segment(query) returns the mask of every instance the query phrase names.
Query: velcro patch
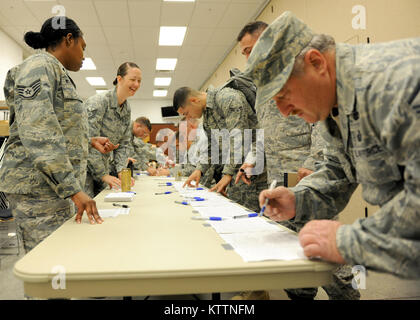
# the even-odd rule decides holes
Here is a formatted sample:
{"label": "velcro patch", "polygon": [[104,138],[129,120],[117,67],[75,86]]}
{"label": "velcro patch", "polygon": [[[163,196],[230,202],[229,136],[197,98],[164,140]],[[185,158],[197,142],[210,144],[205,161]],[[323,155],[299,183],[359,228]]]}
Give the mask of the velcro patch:
{"label": "velcro patch", "polygon": [[41,84],[39,79],[28,86],[25,86],[17,85],[17,94],[23,99],[32,99],[37,95],[40,90]]}

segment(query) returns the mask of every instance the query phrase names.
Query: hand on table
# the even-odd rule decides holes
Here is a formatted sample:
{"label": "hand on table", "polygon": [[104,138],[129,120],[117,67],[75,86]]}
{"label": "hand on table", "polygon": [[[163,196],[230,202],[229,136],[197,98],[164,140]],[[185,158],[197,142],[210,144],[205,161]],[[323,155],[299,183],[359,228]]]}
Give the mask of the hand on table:
{"label": "hand on table", "polygon": [[114,188],[118,189],[121,188],[121,181],[120,179],[110,175],[106,175],[102,177],[102,181],[108,184],[111,189]]}
{"label": "hand on table", "polygon": [[[201,178],[201,171],[199,170],[194,170],[190,176],[188,177],[183,186],[183,187],[187,186],[192,187],[197,187],[199,186],[199,182]],[[191,184],[192,181],[195,181],[196,184],[194,185]]]}
{"label": "hand on table", "polygon": [[95,224],[95,222],[99,224],[103,222],[102,218],[99,216],[98,211],[96,206],[96,202],[85,193],[81,191],[71,196],[71,199],[74,203],[78,210],[75,219],[76,223],[80,224],[84,212],[85,210],[91,224]]}
{"label": "hand on table", "polygon": [[331,220],[312,220],[303,227],[299,233],[299,240],[306,256],[309,257],[318,257],[328,261],[341,264],[345,264],[345,261],[339,252],[336,243],[336,233],[341,224],[340,222]]}
{"label": "hand on table", "polygon": [[223,175],[223,176],[218,183],[209,190],[211,192],[215,191],[219,193],[220,193],[226,197],[227,197],[226,190],[227,187],[230,183],[232,179],[232,176],[227,174],[225,175]]}

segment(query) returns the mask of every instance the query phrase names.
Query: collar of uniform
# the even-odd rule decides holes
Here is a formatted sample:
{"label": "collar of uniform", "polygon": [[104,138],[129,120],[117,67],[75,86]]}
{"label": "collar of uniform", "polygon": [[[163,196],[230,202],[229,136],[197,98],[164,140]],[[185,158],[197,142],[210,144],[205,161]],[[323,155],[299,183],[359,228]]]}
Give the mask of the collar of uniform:
{"label": "collar of uniform", "polygon": [[206,104],[206,108],[208,108],[213,109],[216,105],[215,98],[216,100],[217,89],[210,85],[206,92],[207,92]]}
{"label": "collar of uniform", "polygon": [[42,51],[38,54],[41,54],[47,56],[49,60],[50,59],[53,60],[59,67],[63,72],[64,73],[70,78],[70,77],[67,70],[57,58],[53,55],[46,51]]}
{"label": "collar of uniform", "polygon": [[336,83],[337,101],[339,112],[339,114],[343,114],[350,115],[353,111],[354,107],[355,95],[355,91],[352,70],[354,69],[355,61],[354,47],[348,44],[338,43],[336,46]]}
{"label": "collar of uniform", "polygon": [[112,97],[112,102],[111,107],[115,109],[116,109],[116,111],[121,117],[127,113],[129,111],[127,99],[121,106],[121,107],[119,106],[117,96],[117,87],[115,86],[111,93]]}

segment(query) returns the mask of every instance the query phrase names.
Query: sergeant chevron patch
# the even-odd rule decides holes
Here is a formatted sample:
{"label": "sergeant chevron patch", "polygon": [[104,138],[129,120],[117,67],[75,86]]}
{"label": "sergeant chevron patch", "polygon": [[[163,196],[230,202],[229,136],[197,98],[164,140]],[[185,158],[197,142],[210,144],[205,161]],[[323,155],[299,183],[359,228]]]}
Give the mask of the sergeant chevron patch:
{"label": "sergeant chevron patch", "polygon": [[17,85],[17,92],[20,97],[24,99],[33,99],[37,94],[40,90],[41,84],[40,85],[40,80],[38,79],[30,85],[29,86],[25,86]]}

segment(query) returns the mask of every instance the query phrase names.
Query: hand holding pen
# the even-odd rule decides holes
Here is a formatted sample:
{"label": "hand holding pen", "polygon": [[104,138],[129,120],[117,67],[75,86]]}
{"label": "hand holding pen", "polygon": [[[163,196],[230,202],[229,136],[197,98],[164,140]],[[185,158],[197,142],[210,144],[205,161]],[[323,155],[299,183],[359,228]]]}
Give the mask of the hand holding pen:
{"label": "hand holding pen", "polygon": [[274,221],[280,221],[287,220],[291,219],[295,217],[296,206],[295,201],[296,201],[294,193],[290,189],[283,187],[278,187],[274,189],[267,189],[262,191],[259,196],[259,201],[261,208],[265,207],[264,211],[261,210],[265,215]]}

